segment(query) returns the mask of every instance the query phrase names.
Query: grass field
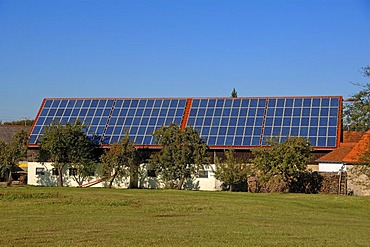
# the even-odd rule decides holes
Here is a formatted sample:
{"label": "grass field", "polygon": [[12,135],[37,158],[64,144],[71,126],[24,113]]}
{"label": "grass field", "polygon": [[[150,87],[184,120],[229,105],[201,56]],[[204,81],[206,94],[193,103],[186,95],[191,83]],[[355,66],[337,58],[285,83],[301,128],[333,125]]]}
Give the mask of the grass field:
{"label": "grass field", "polygon": [[264,194],[159,190],[124,190],[96,188],[84,188],[18,187],[20,188],[0,188],[0,246],[206,246],[370,246],[370,197],[358,197],[327,195],[282,194]]}

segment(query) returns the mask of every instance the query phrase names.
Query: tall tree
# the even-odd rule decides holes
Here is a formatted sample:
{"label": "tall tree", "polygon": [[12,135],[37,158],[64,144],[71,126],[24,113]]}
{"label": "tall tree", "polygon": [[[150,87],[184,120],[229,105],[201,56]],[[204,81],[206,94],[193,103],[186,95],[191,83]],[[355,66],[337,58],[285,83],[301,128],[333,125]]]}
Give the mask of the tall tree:
{"label": "tall tree", "polygon": [[150,159],[150,163],[155,166],[157,171],[161,178],[168,187],[182,189],[187,176],[194,176],[199,169],[203,169],[205,164],[206,165],[210,164],[207,155],[208,146],[199,136],[198,132],[191,127],[187,127],[183,130],[177,125],[172,123],[168,126],[164,126],[153,133],[156,138],[156,143],[162,146],[162,149],[158,152],[153,154]]}
{"label": "tall tree", "polygon": [[53,166],[58,170],[58,180],[59,186],[63,186],[63,168],[68,167],[73,168],[88,163],[93,162],[94,153],[97,146],[96,142],[85,135],[84,128],[85,128],[79,120],[71,124],[69,122],[65,125],[58,123],[53,123],[46,127],[43,137],[39,139],[40,149],[39,161],[44,162],[51,161]]}
{"label": "tall tree", "polygon": [[[364,132],[370,130],[370,82],[362,83],[357,82],[353,83],[361,88],[361,90],[353,95],[349,102],[346,102],[343,113],[343,118],[345,127],[352,131]],[[356,179],[355,183],[358,183],[370,187],[370,141],[368,137],[364,143],[364,147],[361,147],[362,151],[363,152],[357,153],[359,162],[351,168],[351,176],[358,177],[365,175],[367,178],[367,182],[365,179],[364,181]],[[368,80],[370,79],[370,65],[362,68],[362,72],[364,77]]]}
{"label": "tall tree", "polygon": [[240,185],[247,185],[248,176],[252,174],[251,166],[236,158],[234,150],[230,149],[225,151],[225,159],[221,160],[217,159],[215,163],[216,168],[214,172],[215,178],[221,181],[229,187],[229,191],[233,191],[236,187]]}
{"label": "tall tree", "polygon": [[[355,94],[351,97],[350,101],[347,101],[344,107],[343,115],[344,125],[351,131],[366,131],[370,129],[370,82],[365,83],[360,83],[352,83],[362,88],[359,92]],[[362,68],[362,72],[365,78],[370,79],[370,66],[365,66],[367,67]]]}
{"label": "tall tree", "polygon": [[272,141],[268,144],[271,146],[261,149],[255,149],[253,153],[255,157],[252,161],[254,165],[255,172],[259,179],[264,183],[278,179],[282,180],[284,184],[283,189],[286,192],[290,190],[291,183],[297,181],[302,173],[306,171],[307,164],[310,158],[310,152],[312,151],[312,147],[309,141],[300,137],[291,137],[280,143]]}
{"label": "tall tree", "polygon": [[9,172],[7,180],[9,184],[13,180],[11,175],[15,167],[21,159],[26,158],[27,152],[27,144],[28,138],[27,133],[23,130],[19,131],[21,132],[16,133],[8,144],[1,140],[0,141],[0,172],[2,177],[7,170]]}
{"label": "tall tree", "polygon": [[233,98],[237,98],[238,97],[237,92],[235,88],[234,87],[231,93],[231,97]]}
{"label": "tall tree", "polygon": [[127,133],[119,142],[111,145],[110,149],[105,151],[101,158],[101,161],[103,165],[102,168],[104,174],[109,174],[110,178],[109,188],[111,188],[113,183],[116,178],[126,178],[134,172],[134,168],[137,167],[140,161],[138,152],[133,143],[130,139]]}

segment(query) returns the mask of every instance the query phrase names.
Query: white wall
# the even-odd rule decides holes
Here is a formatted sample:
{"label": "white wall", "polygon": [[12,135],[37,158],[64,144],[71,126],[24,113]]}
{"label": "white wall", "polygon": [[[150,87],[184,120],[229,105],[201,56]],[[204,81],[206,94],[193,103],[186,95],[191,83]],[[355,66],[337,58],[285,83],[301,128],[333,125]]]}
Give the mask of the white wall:
{"label": "white wall", "polygon": [[[58,186],[58,175],[52,175],[52,170],[53,168],[52,163],[48,162],[44,163],[34,162],[28,162],[28,171],[27,182],[29,185],[42,186]],[[64,186],[76,187],[80,185],[74,180],[73,176],[70,176],[67,169],[63,169],[63,182]],[[122,188],[127,188],[130,182],[126,180],[120,180],[116,179],[113,184],[113,187]],[[107,186],[109,182],[107,180],[96,184],[90,187],[103,187]],[[86,180],[83,184],[102,178],[98,176],[93,176]],[[36,168],[44,168],[44,175],[36,175]]]}
{"label": "white wall", "polygon": [[339,172],[340,170],[345,171],[347,170],[346,165],[345,165],[342,163],[319,163],[319,172]]}
{"label": "white wall", "polygon": [[195,179],[195,183],[199,183],[199,186],[201,190],[207,190],[211,191],[216,190],[221,190],[221,181],[217,180],[214,176],[215,165],[213,164],[203,169],[208,172],[208,178],[197,178]]}
{"label": "white wall", "polygon": [[[50,163],[28,162],[28,184],[38,186],[58,186],[58,176],[52,174],[53,165]],[[214,173],[215,165],[211,165],[203,169],[208,172],[208,178],[201,178],[197,177],[193,179],[189,179],[185,182],[188,189],[201,190],[221,190],[221,182],[214,177]],[[150,167],[146,164],[141,164],[139,171],[139,187],[144,188],[163,188],[164,184],[160,182],[160,179],[156,177],[148,177],[147,169]],[[63,182],[65,186],[77,187],[78,183],[74,180],[72,176],[69,176],[67,168],[63,170]],[[120,188],[127,188],[129,185],[129,180],[120,180],[116,179],[113,184],[113,187]],[[108,185],[108,181],[104,181],[96,184],[90,187],[104,187]],[[36,168],[44,168],[44,175],[36,175]],[[97,176],[88,178],[90,179],[83,184],[93,181],[97,180],[101,177],[97,175]]]}

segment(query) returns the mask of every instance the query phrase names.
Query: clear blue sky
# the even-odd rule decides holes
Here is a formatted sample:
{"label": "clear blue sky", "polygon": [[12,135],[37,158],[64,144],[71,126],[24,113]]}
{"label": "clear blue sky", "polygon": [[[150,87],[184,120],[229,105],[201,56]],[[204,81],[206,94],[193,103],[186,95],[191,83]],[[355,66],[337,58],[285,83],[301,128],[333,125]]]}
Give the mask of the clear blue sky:
{"label": "clear blue sky", "polygon": [[103,1],[49,0],[41,1],[0,0],[0,122],[35,117],[43,99],[47,97],[178,97],[229,96],[235,86],[239,96],[341,95],[346,97],[360,90],[349,81],[367,82],[360,72],[360,68],[370,64],[370,0],[292,0],[288,1],[246,0],[141,0]]}

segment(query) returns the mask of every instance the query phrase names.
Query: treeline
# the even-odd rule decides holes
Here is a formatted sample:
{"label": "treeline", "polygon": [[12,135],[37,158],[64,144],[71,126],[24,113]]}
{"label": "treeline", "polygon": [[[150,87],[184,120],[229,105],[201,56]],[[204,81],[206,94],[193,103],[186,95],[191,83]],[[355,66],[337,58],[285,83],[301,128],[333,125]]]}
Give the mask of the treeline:
{"label": "treeline", "polygon": [[4,122],[0,122],[0,125],[9,126],[32,126],[34,121],[34,120],[25,119],[25,120],[9,121]]}

